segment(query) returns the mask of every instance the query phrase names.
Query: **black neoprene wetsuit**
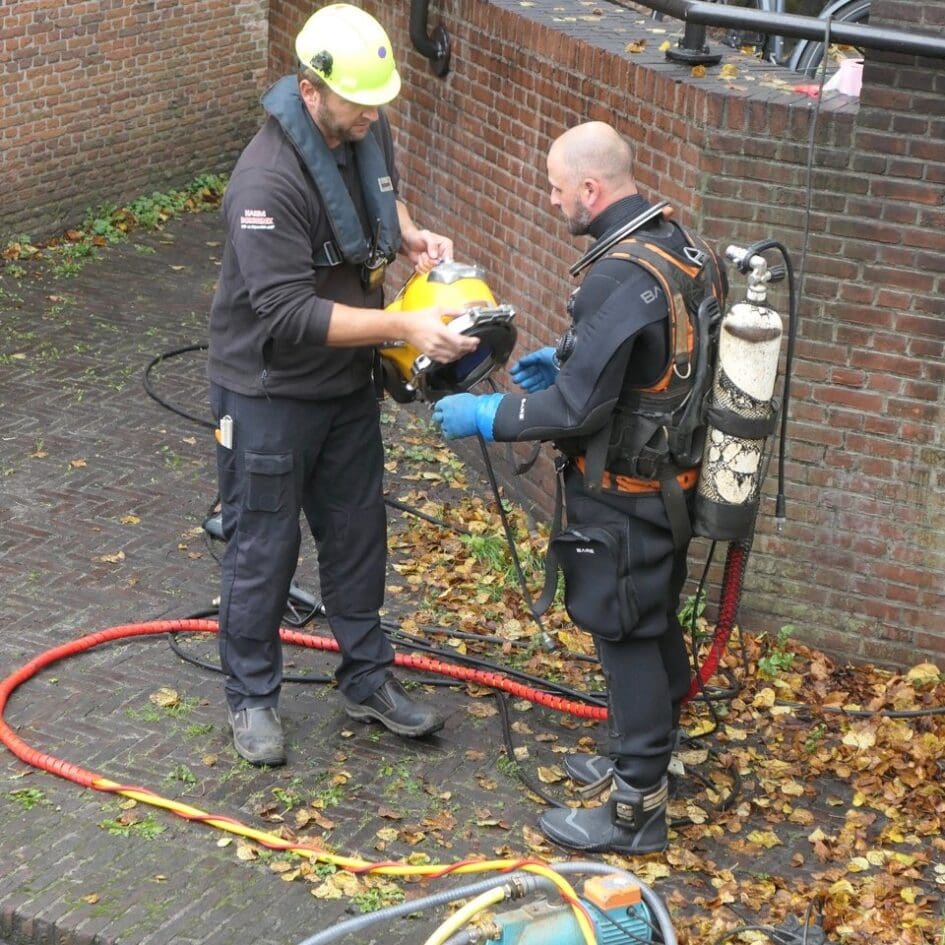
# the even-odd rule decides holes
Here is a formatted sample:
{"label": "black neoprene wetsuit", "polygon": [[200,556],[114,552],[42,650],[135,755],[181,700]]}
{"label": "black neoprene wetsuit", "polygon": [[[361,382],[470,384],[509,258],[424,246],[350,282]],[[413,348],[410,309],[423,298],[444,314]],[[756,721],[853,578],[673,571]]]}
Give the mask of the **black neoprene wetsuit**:
{"label": "black neoprene wetsuit", "polygon": [[[627,543],[638,614],[636,629],[619,643],[595,640],[608,687],[610,752],[618,776],[641,789],[656,785],[666,772],[671,756],[681,703],[690,683],[688,656],[676,612],[686,573],[686,548],[677,548],[660,494],[627,495],[616,491],[589,490],[579,469],[572,462],[563,473],[568,525],[604,523],[619,528]],[[552,440],[571,455],[578,440],[601,429],[609,420],[628,379],[634,387],[645,388],[656,382],[666,368],[670,352],[669,309],[662,289],[652,275],[633,262],[605,256],[591,266],[573,300],[573,347],[550,388],[526,395],[508,393],[499,404],[492,433],[496,441]],[[649,207],[639,195],[618,201],[592,221],[589,233],[599,241]],[[658,219],[634,234],[678,250],[687,244],[679,229]]]}

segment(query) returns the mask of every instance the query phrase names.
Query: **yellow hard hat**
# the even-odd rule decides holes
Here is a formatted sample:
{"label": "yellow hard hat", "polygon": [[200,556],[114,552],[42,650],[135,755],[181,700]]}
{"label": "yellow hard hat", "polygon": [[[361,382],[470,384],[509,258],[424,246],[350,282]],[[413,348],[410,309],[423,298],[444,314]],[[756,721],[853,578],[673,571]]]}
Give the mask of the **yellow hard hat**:
{"label": "yellow hard hat", "polygon": [[310,17],[296,38],[296,54],[301,64],[318,74],[332,91],[352,103],[372,107],[383,105],[394,99],[400,91],[401,83],[388,34],[371,15],[353,5],[340,3],[323,7]]}

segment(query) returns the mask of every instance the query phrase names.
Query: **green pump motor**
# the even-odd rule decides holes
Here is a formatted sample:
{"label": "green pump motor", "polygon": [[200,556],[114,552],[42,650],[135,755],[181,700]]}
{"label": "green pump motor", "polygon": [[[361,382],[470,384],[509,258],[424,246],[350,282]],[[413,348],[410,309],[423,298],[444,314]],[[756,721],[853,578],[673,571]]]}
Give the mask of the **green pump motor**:
{"label": "green pump motor", "polygon": [[[581,897],[594,923],[597,945],[645,945],[653,941],[654,920],[648,907],[642,900],[640,888],[619,874],[608,874],[591,877],[585,882]],[[560,901],[539,900],[495,916],[494,923],[502,931],[498,941],[502,945],[582,945],[583,938],[571,906]]]}

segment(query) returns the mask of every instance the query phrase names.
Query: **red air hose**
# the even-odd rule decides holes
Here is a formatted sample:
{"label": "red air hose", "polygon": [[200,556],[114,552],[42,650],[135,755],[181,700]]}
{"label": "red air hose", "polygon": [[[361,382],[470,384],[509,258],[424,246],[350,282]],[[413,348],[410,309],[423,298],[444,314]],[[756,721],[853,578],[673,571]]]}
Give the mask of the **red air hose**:
{"label": "red air hose", "polygon": [[[9,696],[22,684],[44,669],[60,661],[103,644],[132,637],[178,632],[217,633],[217,622],[205,619],[178,619],[115,626],[80,638],[42,653],[0,682],[0,742],[25,763],[87,787],[99,780],[97,775],[79,766],[31,748],[7,724],[3,716]],[[607,709],[552,695],[515,681],[499,673],[459,666],[421,655],[397,653],[395,657],[396,665],[419,671],[444,675],[461,681],[472,682],[522,698],[550,709],[586,719],[603,720],[607,718]],[[723,576],[719,615],[709,655],[700,668],[684,701],[692,700],[715,673],[734,624],[740,598],[748,548],[744,543],[733,542],[729,545]],[[282,628],[279,635],[283,642],[318,650],[338,652],[337,641]]]}
{"label": "red air hose", "polygon": [[[7,725],[3,715],[8,698],[18,687],[44,669],[60,661],[103,644],[132,637],[177,632],[194,632],[217,633],[217,622],[203,619],[180,619],[115,626],[80,638],[42,653],[0,682],[0,742],[25,763],[67,779],[86,787],[92,787],[98,776],[78,766],[31,748]],[[514,681],[500,674],[458,666],[420,655],[396,654],[396,665],[419,671],[437,673],[463,681],[473,682],[523,698],[551,709],[590,719],[606,719],[606,709],[551,695]],[[283,642],[323,651],[338,651],[338,644],[332,639],[314,636],[282,628],[279,635]]]}
{"label": "red air hose", "polygon": [[716,671],[734,625],[740,600],[744,575],[748,554],[748,546],[741,542],[731,542],[728,547],[723,574],[718,617],[709,654],[700,667],[683,702],[688,702],[698,694]]}

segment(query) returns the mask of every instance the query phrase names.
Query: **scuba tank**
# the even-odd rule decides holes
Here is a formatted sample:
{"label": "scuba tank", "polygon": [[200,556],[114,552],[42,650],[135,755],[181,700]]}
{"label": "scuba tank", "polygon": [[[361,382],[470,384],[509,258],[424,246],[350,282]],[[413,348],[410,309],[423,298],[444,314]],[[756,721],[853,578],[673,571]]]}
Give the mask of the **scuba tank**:
{"label": "scuba tank", "polygon": [[766,304],[767,284],[783,274],[769,269],[765,258],[736,246],[729,246],[724,254],[748,275],[747,299],[732,306],[722,319],[719,328],[717,362],[705,417],[707,426],[699,483],[694,502],[693,533],[716,540],[738,541],[750,537],[757,512],[764,473],[763,458],[768,437],[775,431],[779,406],[774,396],[783,330],[780,315]]}

